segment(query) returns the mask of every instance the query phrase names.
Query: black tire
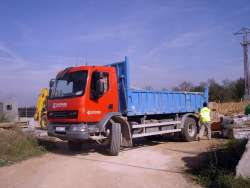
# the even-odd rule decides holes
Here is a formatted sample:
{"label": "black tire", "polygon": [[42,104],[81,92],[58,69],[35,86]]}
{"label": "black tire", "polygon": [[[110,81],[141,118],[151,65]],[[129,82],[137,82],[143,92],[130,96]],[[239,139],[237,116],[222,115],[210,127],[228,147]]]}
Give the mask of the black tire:
{"label": "black tire", "polygon": [[110,125],[111,127],[110,139],[109,148],[109,154],[113,156],[118,156],[120,150],[121,144],[121,125],[118,123],[114,123]]}
{"label": "black tire", "polygon": [[80,151],[82,147],[82,143],[80,142],[78,142],[68,141],[68,148],[72,151]]}
{"label": "black tire", "polygon": [[187,117],[185,118],[184,127],[182,129],[182,135],[185,141],[189,142],[192,141],[196,140],[197,135],[198,131],[198,129],[196,119],[195,119],[191,117]]}

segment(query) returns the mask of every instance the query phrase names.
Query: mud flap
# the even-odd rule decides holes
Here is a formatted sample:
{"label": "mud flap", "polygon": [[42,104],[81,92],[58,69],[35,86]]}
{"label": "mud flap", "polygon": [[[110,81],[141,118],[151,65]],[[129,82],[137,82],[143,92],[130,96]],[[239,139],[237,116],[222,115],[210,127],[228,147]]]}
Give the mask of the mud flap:
{"label": "mud flap", "polygon": [[122,141],[121,146],[126,147],[132,147],[133,145],[132,141],[131,128],[129,124],[127,123],[128,122],[121,117],[119,116],[115,116],[111,118],[113,119],[112,120],[117,123],[120,123],[121,125]]}

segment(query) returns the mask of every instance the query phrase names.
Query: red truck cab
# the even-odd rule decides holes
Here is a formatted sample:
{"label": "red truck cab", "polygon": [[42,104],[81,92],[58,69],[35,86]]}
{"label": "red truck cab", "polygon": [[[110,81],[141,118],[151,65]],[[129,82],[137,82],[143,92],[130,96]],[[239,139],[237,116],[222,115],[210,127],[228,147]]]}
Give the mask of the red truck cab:
{"label": "red truck cab", "polygon": [[[107,66],[81,66],[77,67],[71,67],[59,72],[53,84],[51,84],[50,94],[48,102],[48,118],[49,122],[48,131],[49,135],[55,136],[67,140],[76,140],[88,139],[90,133],[86,129],[99,122],[108,114],[118,112],[118,97],[117,80],[115,68]],[[98,127],[93,126],[93,131],[97,131]],[[81,132],[80,130],[86,130]]]}

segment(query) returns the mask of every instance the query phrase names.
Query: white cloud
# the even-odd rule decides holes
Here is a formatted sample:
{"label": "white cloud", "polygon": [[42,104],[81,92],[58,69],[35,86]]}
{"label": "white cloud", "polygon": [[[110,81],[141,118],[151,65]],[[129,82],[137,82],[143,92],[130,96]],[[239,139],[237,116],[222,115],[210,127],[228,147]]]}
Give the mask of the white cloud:
{"label": "white cloud", "polygon": [[67,57],[59,56],[61,57],[54,56],[37,59],[29,60],[22,57],[17,53],[5,45],[1,43],[0,44],[0,61],[0,87],[5,89],[1,89],[0,95],[0,99],[8,99],[10,98],[16,100],[20,105],[24,105],[35,104],[39,92],[42,87],[48,87],[48,83],[50,79],[55,77],[57,72],[62,69],[66,67],[73,58],[74,57]]}
{"label": "white cloud", "polygon": [[106,27],[102,28],[98,28],[90,33],[88,33],[78,36],[75,37],[75,41],[76,40],[83,42],[95,42],[97,41],[117,38],[121,39],[123,38],[127,39],[129,37],[133,37],[137,36],[138,32],[140,32],[139,26],[140,28],[140,23],[136,22],[124,22],[114,25],[110,25]]}
{"label": "white cloud", "polygon": [[14,68],[18,68],[22,67],[25,63],[25,62],[20,56],[5,45],[2,43],[0,43],[0,64],[1,68],[0,70],[4,70]]}
{"label": "white cloud", "polygon": [[183,34],[182,34],[171,40],[165,42],[164,45],[165,48],[180,48],[189,47],[195,45],[196,42],[198,42],[199,37],[200,39],[201,33],[195,32],[188,32]]}

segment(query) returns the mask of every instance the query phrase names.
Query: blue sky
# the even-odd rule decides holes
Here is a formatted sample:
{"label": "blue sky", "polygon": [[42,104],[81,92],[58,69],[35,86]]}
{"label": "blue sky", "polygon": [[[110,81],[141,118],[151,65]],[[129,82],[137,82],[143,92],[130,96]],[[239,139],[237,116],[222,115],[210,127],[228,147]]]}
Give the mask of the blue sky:
{"label": "blue sky", "polygon": [[125,55],[129,57],[133,87],[139,87],[152,86],[157,89],[163,88],[170,88],[185,80],[197,83],[213,78],[219,81],[226,79],[235,79],[243,76],[242,50],[239,44],[241,38],[232,35],[243,26],[250,27],[250,0],[178,0],[174,1],[162,0],[125,0],[121,1],[115,0],[111,1],[77,0],[10,0],[0,2],[0,87],[0,98],[5,99],[9,98],[17,100],[20,105],[34,105],[41,87],[47,87],[49,79],[54,77],[58,71],[68,66],[86,64],[105,64],[122,60]]}

